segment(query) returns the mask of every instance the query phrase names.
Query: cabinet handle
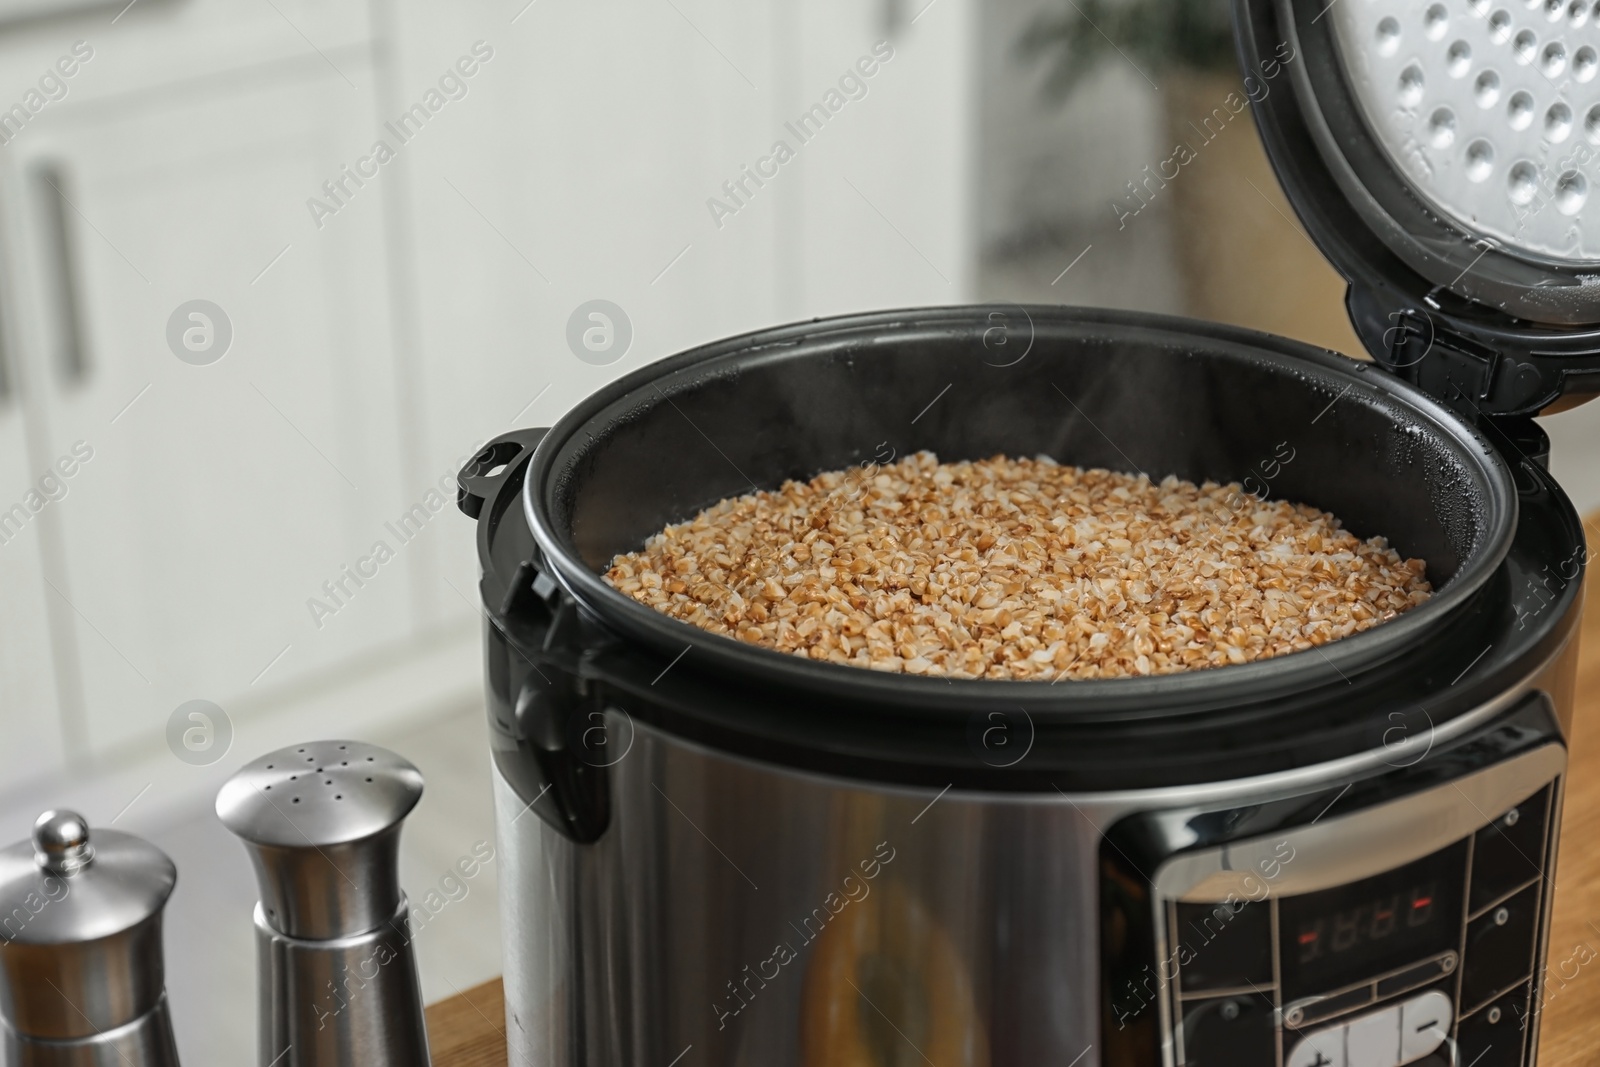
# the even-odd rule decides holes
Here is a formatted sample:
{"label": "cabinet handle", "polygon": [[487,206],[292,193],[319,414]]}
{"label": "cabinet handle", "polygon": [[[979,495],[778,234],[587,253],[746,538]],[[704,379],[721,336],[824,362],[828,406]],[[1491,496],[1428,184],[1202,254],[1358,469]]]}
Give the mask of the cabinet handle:
{"label": "cabinet handle", "polygon": [[47,254],[49,261],[46,265],[54,303],[53,314],[55,330],[55,361],[62,379],[69,384],[80,384],[88,374],[88,360],[83,334],[73,227],[68,215],[67,182],[62,166],[54,162],[43,162],[32,167],[32,175],[39,200],[43,207],[46,232],[51,246]]}

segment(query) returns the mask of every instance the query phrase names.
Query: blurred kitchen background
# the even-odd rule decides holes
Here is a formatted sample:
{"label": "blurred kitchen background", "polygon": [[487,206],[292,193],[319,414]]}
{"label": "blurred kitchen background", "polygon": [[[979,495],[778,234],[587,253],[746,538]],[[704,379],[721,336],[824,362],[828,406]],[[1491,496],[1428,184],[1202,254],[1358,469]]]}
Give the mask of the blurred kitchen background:
{"label": "blurred kitchen background", "polygon": [[[493,830],[481,698],[474,528],[452,505],[452,475],[482,441],[516,425],[547,425],[602,382],[699,342],[788,320],[875,307],[988,300],[1082,303],[1191,314],[1268,329],[1353,353],[1339,280],[1308,242],[1274,183],[1248,114],[1225,106],[1241,88],[1216,0],[462,0],[451,5],[405,0],[0,0],[0,827],[0,841],[21,839],[40,809],[66,805],[160,843],[181,869],[168,914],[169,985],[182,1053],[190,1063],[242,1062],[253,1028],[252,876],[242,848],[214,821],[210,801],[220,781],[254,754],[309,737],[357,737],[393,747],[423,768],[429,791],[406,829],[403,875],[412,899],[438,902],[419,944],[426,998],[445,997],[499,973],[494,866],[465,886],[440,879]],[[1558,474],[1584,510],[1600,506],[1600,405],[1548,419]],[[1174,179],[1149,180],[1179,141],[1198,147]],[[611,301],[627,322],[577,315],[590,300]]]}

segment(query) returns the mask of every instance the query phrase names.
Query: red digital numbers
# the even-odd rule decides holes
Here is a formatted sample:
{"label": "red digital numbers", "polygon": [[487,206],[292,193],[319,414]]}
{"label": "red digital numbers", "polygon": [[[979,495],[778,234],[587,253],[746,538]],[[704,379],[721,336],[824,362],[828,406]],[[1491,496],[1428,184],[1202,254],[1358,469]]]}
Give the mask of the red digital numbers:
{"label": "red digital numbers", "polygon": [[1397,926],[1397,913],[1399,906],[1399,894],[1395,894],[1386,901],[1381,901],[1374,904],[1369,936],[1371,940],[1377,941],[1391,934]]}
{"label": "red digital numbers", "polygon": [[1412,928],[1424,925],[1431,919],[1433,911],[1435,884],[1431,883],[1425,886],[1420,886],[1413,889],[1410,896],[1410,905],[1407,916],[1407,925]]}
{"label": "red digital numbers", "polygon": [[1318,919],[1310,929],[1304,930],[1297,936],[1300,949],[1299,963],[1303,964],[1312,962],[1321,957],[1323,953],[1323,936],[1326,924],[1324,919]]}
{"label": "red digital numbers", "polygon": [[1413,887],[1408,893],[1401,893],[1318,918],[1303,926],[1297,936],[1300,964],[1312,963],[1326,953],[1343,954],[1361,945],[1382,941],[1402,928],[1413,929],[1426,925],[1433,917],[1435,882]]}

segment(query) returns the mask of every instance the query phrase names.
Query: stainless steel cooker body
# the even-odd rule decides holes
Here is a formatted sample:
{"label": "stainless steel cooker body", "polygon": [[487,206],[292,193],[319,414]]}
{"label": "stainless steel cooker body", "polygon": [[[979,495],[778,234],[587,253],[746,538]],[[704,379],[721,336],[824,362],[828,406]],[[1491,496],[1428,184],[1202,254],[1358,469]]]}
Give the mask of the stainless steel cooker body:
{"label": "stainless steel cooker body", "polygon": [[[1198,998],[1174,998],[1175,947],[1204,933],[1170,926],[1148,968],[1107,989],[1102,894],[1107,831],[1142,813],[1201,810],[1247,812],[1298,798],[1314,818],[1234,845],[1231,873],[1227,858],[1190,856],[1144,872],[1169,900],[1225,901],[1230,893],[1267,915],[1280,897],[1319,892],[1411,863],[1482,831],[1546,788],[1555,789],[1546,831],[1555,833],[1565,752],[1560,736],[1545,734],[1515,756],[1439,784],[1427,784],[1426,763],[1530,702],[1567,723],[1575,662],[1573,642],[1516,688],[1435,730],[1369,753],[1256,778],[1129,793],[995,793],[889,786],[798,771],[716,752],[609,710],[604,725],[609,744],[630,746],[610,767],[611,824],[597,842],[579,843],[532,813],[527,799],[501,774],[496,774],[507,1028],[512,1063],[554,1067],[673,1064],[780,1067],[845,1063],[979,1065],[1186,1063],[1172,1020]],[[1360,779],[1386,779],[1401,794],[1348,814],[1314,816]],[[1537,1041],[1537,990],[1497,1018],[1501,1046]],[[1149,1021],[1161,1027],[1159,1059],[1137,1059],[1124,1038]],[[1503,985],[1523,989],[1542,963],[1536,948]],[[1534,921],[1542,935],[1553,880],[1536,881]],[[1286,1007],[1269,984],[1230,992]],[[1439,1047],[1448,1052],[1455,1033],[1446,1019]],[[1544,871],[1554,855],[1531,857]]]}
{"label": "stainless steel cooker body", "polygon": [[[1351,320],[1374,362],[1363,363],[1249,331],[1133,313],[1008,305],[887,312],[802,323],[714,343],[635,371],[586,398],[549,431],[517,431],[492,442],[461,474],[460,504],[478,523],[505,902],[507,1014],[514,1062],[544,1065],[956,1065],[1104,1067],[1525,1067],[1535,1059],[1586,540],[1578,518],[1544,468],[1549,444],[1532,416],[1600,394],[1600,335],[1591,256],[1571,223],[1589,188],[1569,159],[1517,123],[1533,107],[1487,110],[1501,83],[1476,4],[1392,2],[1329,14],[1322,0],[1233,0],[1244,88],[1288,70],[1286,87],[1249,96],[1264,146],[1308,234],[1348,282]],[[601,580],[610,558],[718,500],[829,470],[864,469],[922,448],[949,459],[1042,454],[1083,466],[1240,484],[1243,496],[1307,501],[1425,561],[1436,595],[1382,626],[1305,652],[1185,675],[1049,684],[897,677],[785,656],[696,630],[626,599]],[[1551,2],[1524,33],[1504,10],[1483,26],[1542,44],[1547,85],[1533,84],[1554,127],[1566,130],[1596,59],[1576,31],[1589,9]],[[1451,90],[1475,62],[1481,114],[1457,137]],[[1575,80],[1556,85],[1571,40]]]}

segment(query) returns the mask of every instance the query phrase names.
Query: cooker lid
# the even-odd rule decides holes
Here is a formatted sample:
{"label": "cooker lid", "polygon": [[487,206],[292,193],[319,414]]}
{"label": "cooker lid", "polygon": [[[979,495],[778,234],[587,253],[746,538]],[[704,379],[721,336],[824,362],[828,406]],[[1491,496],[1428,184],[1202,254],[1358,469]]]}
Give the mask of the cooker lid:
{"label": "cooker lid", "polygon": [[1359,335],[1376,360],[1466,414],[1530,415],[1600,394],[1600,36],[1600,5],[1586,0],[1234,0],[1239,52],[1258,128],[1285,192],[1317,245],[1350,282],[1349,309]]}

